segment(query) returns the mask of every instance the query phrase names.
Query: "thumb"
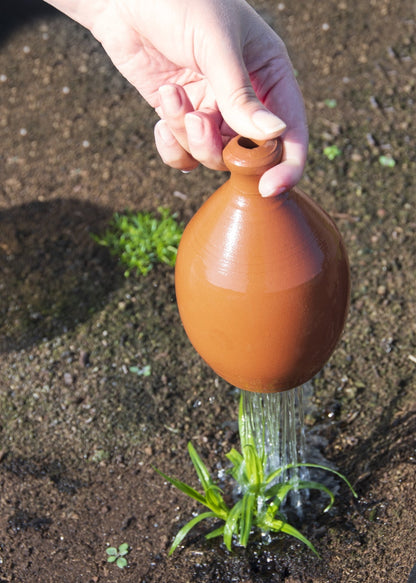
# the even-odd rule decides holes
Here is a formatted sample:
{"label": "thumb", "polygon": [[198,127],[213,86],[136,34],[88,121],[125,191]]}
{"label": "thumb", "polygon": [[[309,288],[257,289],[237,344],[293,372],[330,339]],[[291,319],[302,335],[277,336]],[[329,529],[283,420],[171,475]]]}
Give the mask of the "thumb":
{"label": "thumb", "polygon": [[233,51],[227,58],[221,55],[220,62],[216,62],[215,70],[207,72],[207,76],[214,93],[220,111],[226,123],[237,133],[249,138],[261,140],[274,138],[282,134],[286,128],[286,123],[265,107],[258,98],[251,83],[249,74],[244,63]]}

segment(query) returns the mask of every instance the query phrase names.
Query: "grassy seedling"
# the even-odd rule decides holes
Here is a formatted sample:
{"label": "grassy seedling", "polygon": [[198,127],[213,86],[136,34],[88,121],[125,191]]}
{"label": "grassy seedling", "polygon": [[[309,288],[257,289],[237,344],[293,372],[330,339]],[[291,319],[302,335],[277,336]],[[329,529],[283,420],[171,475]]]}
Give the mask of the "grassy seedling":
{"label": "grassy seedling", "polygon": [[115,562],[117,566],[121,569],[125,568],[128,565],[127,560],[125,557],[129,551],[129,547],[128,543],[121,543],[118,548],[114,547],[110,547],[106,549],[107,556],[107,560],[110,564]]}
{"label": "grassy seedling", "polygon": [[168,208],[158,207],[159,218],[148,212],[141,212],[137,213],[127,212],[123,214],[116,213],[103,236],[93,235],[93,239],[98,243],[109,248],[111,254],[118,256],[120,260],[127,268],[123,274],[127,277],[133,272],[143,275],[147,274],[157,262],[163,263],[174,266],[176,260],[177,250],[183,231],[182,226],[177,223],[175,214],[171,214]]}
{"label": "grassy seedling", "polygon": [[351,485],[345,477],[337,471],[320,465],[303,463],[286,465],[267,474],[264,469],[266,465],[265,454],[259,455],[248,420],[244,412],[243,403],[241,398],[239,412],[239,431],[241,446],[241,453],[233,448],[226,456],[231,463],[230,475],[240,486],[242,497],[231,508],[225,502],[223,492],[210,475],[208,470],[191,443],[188,443],[188,450],[203,490],[203,494],[183,482],[156,470],[161,476],[181,491],[206,507],[208,511],[199,514],[182,527],[177,534],[169,551],[170,556],[186,536],[197,524],[206,519],[219,519],[224,523],[206,535],[207,540],[222,536],[226,548],[231,551],[233,540],[243,547],[247,546],[251,532],[256,529],[264,533],[282,533],[292,536],[304,543],[312,551],[318,555],[314,546],[302,533],[288,523],[280,509],[291,490],[298,489],[313,489],[323,491],[329,498],[329,502],[324,511],[328,511],[334,503],[334,495],[328,488],[319,482],[298,479],[276,482],[287,469],[301,466],[325,470],[338,476],[348,485],[355,497],[356,495]]}
{"label": "grassy seedling", "polygon": [[333,161],[336,157],[340,156],[342,152],[341,151],[336,145],[329,145],[331,146],[326,146],[323,151],[324,155],[331,161]]}

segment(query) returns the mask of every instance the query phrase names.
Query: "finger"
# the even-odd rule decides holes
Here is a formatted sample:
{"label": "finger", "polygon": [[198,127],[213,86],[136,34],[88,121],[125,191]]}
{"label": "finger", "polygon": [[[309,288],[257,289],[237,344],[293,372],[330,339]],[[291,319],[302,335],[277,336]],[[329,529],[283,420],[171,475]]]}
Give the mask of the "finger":
{"label": "finger", "polygon": [[185,124],[190,154],[197,160],[205,166],[211,169],[218,170],[227,170],[222,158],[223,142],[219,127],[219,117],[218,113],[212,112],[211,114],[202,112],[192,112],[185,115]]}
{"label": "finger", "polygon": [[240,52],[229,47],[222,48],[223,58],[207,65],[207,76],[212,87],[220,110],[227,124],[236,132],[249,138],[263,140],[277,137],[285,131],[286,127],[285,122],[266,107],[258,98],[251,82],[249,74]]}
{"label": "finger", "polygon": [[291,189],[301,178],[306,161],[307,151],[307,134],[306,125],[286,133],[283,140],[283,155],[281,163],[264,173],[259,182],[259,188],[260,194],[264,197],[274,196]]}
{"label": "finger", "polygon": [[184,171],[188,171],[192,170],[198,166],[198,161],[193,158],[179,143],[171,131],[166,121],[161,119],[155,126],[154,131],[156,147],[164,163],[174,168]]}
{"label": "finger", "polygon": [[194,109],[183,87],[172,84],[163,86],[159,88],[160,104],[160,108],[161,116],[167,123],[171,131],[179,143],[185,150],[189,150],[187,135],[184,119],[186,114],[190,112]]}

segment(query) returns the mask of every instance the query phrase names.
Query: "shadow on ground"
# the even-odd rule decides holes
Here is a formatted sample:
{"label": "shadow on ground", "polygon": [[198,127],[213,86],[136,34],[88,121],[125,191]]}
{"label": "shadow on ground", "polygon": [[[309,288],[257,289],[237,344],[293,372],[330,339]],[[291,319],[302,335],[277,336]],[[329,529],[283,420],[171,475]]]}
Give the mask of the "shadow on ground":
{"label": "shadow on ground", "polygon": [[56,10],[45,2],[40,0],[3,0],[1,9],[0,30],[0,45],[6,42],[7,39],[14,29],[35,19],[56,14]]}
{"label": "shadow on ground", "polygon": [[111,216],[110,211],[91,203],[74,199],[58,200],[44,202],[32,202],[0,212],[0,352],[19,349],[30,346],[44,338],[51,338],[87,319],[92,313],[103,306],[109,293],[123,281],[121,273],[114,269],[115,263],[106,250],[100,247],[93,241],[91,234],[102,229]]}

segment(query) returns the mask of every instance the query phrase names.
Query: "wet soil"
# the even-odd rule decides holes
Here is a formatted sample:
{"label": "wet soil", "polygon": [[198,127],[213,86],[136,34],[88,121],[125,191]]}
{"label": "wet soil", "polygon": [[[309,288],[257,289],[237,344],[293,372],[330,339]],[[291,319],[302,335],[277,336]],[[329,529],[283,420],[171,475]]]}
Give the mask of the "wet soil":
{"label": "wet soil", "polygon": [[[200,168],[187,176],[163,166],[153,146],[154,113],[116,71],[96,41],[79,26],[36,0],[4,1],[0,30],[0,274],[0,583],[165,582],[406,583],[415,561],[416,490],[415,454],[416,290],[415,143],[416,13],[413,0],[335,1],[284,3],[258,0],[254,5],[287,42],[305,98],[310,121],[311,147],[302,186],[337,220],[349,250],[353,283],[350,315],[342,341],[327,366],[313,382],[307,417],[307,438],[313,450],[350,477],[360,497],[354,502],[346,489],[338,485],[336,508],[324,516],[310,507],[297,525],[319,550],[320,560],[295,540],[276,536],[270,545],[253,544],[229,554],[218,541],[206,542],[202,525],[170,559],[167,555],[173,536],[198,508],[157,476],[154,466],[197,486],[185,446],[191,439],[214,473],[225,467],[224,453],[238,444],[236,430],[238,391],[216,377],[192,349],[181,327],[175,302],[173,270],[160,265],[145,278],[124,278],[119,264],[92,241],[90,234],[102,230],[116,209],[155,210],[160,204],[172,208],[185,223],[226,176]],[[129,543],[128,566],[124,571],[106,561],[106,547]],[[322,151],[335,144],[341,154],[330,161]],[[394,158],[395,167],[381,165],[380,155]],[[129,371],[149,365],[149,377]]]}

